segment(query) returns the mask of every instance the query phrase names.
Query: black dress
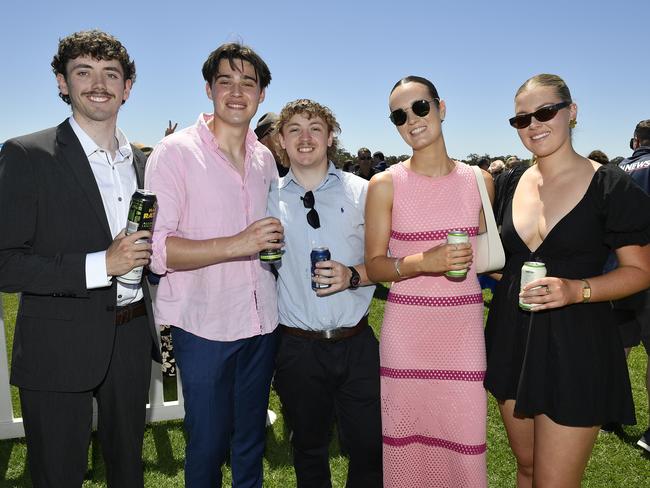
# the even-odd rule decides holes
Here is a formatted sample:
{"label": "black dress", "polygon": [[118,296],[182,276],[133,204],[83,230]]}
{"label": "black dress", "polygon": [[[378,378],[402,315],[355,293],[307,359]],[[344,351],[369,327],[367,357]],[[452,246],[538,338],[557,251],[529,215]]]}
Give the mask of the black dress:
{"label": "black dress", "polygon": [[512,221],[512,196],[507,203],[502,226],[502,238],[507,257],[503,278],[497,287],[486,326],[487,369],[484,385],[498,400],[516,399],[515,412],[528,417],[544,413],[556,423],[571,426],[591,426],[611,422],[635,424],[635,417],[627,366],[622,345],[609,302],[575,304],[556,309],[532,313],[523,311],[518,306],[521,267],[525,261],[543,261],[547,268],[547,276],[577,279],[600,275],[610,250],[628,245],[643,245],[650,242],[650,197],[627,175],[615,166],[605,165],[597,170],[584,196],[574,208],[552,228],[543,242],[535,251],[531,251],[517,234]]}

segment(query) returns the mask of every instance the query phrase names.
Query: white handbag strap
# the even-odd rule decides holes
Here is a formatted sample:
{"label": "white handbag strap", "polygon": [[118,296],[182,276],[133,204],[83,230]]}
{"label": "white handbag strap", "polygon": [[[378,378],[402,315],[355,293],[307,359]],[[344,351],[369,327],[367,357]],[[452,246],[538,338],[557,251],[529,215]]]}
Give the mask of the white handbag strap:
{"label": "white handbag strap", "polygon": [[491,233],[498,234],[498,231],[491,202],[490,201],[482,172],[480,168],[475,165],[470,165],[473,171],[476,179],[481,199],[486,225],[486,232]]}

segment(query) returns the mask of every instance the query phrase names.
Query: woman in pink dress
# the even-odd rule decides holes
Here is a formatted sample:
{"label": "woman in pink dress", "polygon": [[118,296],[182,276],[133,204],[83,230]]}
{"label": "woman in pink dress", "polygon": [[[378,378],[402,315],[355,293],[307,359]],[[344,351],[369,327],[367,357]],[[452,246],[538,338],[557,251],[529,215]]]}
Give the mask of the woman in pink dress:
{"label": "woman in pink dress", "polygon": [[[394,86],[389,99],[392,121],[403,139],[413,150],[412,157],[373,177],[369,185],[366,208],[366,270],[373,281],[393,281],[386,305],[380,343],[384,483],[387,488],[486,487],[486,431],[487,399],[483,384],[486,365],[483,329],[483,301],[472,259],[472,245],[484,226],[480,196],[474,174],[469,166],[451,159],[447,154],[441,127],[447,109],[433,84],[424,78],[409,75]],[[454,230],[468,232],[470,244],[446,244],[447,233]],[[445,271],[468,269],[465,278],[447,278]],[[490,198],[495,190],[491,176],[483,171]]]}

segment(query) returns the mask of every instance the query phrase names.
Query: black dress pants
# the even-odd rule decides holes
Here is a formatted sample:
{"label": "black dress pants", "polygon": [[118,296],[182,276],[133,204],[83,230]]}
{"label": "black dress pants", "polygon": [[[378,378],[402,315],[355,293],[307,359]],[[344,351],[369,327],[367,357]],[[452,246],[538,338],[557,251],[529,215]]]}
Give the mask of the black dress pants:
{"label": "black dress pants", "polygon": [[20,389],[20,397],[27,443],[29,469],[34,488],[80,488],[87,468],[87,459],[92,425],[92,397],[96,396],[98,407],[98,436],[106,467],[107,486],[111,488],[143,488],[142,448],[150,378],[152,341],[147,316],[141,316],[117,327],[111,360],[105,378],[94,390],[82,392],[60,392]]}
{"label": "black dress pants", "polygon": [[298,488],[330,488],[331,484],[328,453],[332,423],[335,415],[344,438],[349,460],[347,488],[382,488],[382,452],[379,381],[379,358],[378,343],[371,328],[366,327],[364,331],[355,336],[337,341],[314,340],[282,333],[276,360],[274,386],[280,397],[287,422],[292,432],[293,455]]}

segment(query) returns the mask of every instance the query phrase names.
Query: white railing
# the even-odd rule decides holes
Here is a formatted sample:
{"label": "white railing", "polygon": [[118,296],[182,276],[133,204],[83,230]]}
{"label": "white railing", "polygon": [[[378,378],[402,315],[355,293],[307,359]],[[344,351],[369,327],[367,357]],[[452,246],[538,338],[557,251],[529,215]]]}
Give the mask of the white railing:
{"label": "white railing", "polygon": [[[6,439],[24,437],[22,418],[14,417],[11,391],[9,381],[9,368],[6,350],[6,337],[3,316],[2,300],[0,294],[0,439]],[[152,370],[146,418],[147,422],[163,421],[184,418],[184,412],[182,390],[180,380],[180,375],[176,374],[177,401],[164,401],[163,383],[161,367],[158,363],[152,362]],[[97,410],[94,404],[93,425],[96,426]]]}

